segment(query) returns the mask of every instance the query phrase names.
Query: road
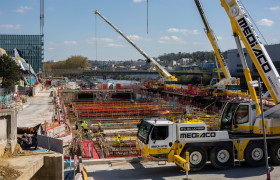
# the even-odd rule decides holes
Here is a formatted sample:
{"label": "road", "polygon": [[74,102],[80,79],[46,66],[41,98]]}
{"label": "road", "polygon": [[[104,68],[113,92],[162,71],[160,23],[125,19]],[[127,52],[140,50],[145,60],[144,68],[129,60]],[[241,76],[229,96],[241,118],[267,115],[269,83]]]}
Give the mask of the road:
{"label": "road", "polygon": [[33,97],[29,97],[28,100],[27,104],[23,106],[23,110],[19,110],[18,112],[17,119],[17,127],[33,127],[43,122],[52,118],[53,112],[52,97],[49,97],[50,93],[50,90],[45,90],[41,91]]}
{"label": "road", "polygon": [[[181,180],[186,177],[185,173],[172,163],[168,163],[165,165],[160,165],[156,162],[149,162],[133,163],[125,162],[110,166],[109,164],[95,165],[88,165],[87,169],[89,180],[112,180],[110,179],[119,180],[123,179],[130,180],[138,179],[167,180]],[[230,169],[226,170],[218,170],[214,168],[211,164],[207,164],[203,169],[197,172],[190,172],[189,177],[193,180],[216,180],[229,179],[252,180],[266,180],[265,167],[259,167],[253,168],[243,165],[240,167],[234,167]],[[280,180],[280,166],[272,167],[271,178],[273,180]]]}

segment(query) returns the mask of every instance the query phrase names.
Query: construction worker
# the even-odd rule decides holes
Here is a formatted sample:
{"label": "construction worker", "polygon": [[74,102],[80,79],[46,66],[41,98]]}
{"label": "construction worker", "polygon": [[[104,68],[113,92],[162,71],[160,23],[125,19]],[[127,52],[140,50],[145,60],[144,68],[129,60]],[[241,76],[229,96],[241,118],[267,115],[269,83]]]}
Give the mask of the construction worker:
{"label": "construction worker", "polygon": [[81,125],[85,134],[89,131],[87,129],[87,125],[86,121],[83,121]]}
{"label": "construction worker", "polygon": [[121,143],[121,136],[119,135],[117,135],[117,139],[115,141],[115,145],[120,145]]}
{"label": "construction worker", "polygon": [[75,120],[75,127],[77,131],[78,129],[78,127],[77,120]]}
{"label": "construction worker", "polygon": [[98,125],[98,129],[100,133],[101,131],[101,121],[99,120]]}

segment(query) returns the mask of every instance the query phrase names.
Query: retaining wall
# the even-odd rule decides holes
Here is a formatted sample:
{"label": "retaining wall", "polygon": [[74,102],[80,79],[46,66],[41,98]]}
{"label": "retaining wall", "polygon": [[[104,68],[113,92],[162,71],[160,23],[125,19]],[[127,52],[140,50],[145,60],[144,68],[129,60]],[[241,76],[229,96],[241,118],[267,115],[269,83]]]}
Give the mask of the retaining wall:
{"label": "retaining wall", "polygon": [[17,143],[17,115],[15,110],[9,109],[3,109],[1,110],[0,111],[0,157],[2,156],[5,151],[5,149],[9,150],[12,152],[13,152]]}

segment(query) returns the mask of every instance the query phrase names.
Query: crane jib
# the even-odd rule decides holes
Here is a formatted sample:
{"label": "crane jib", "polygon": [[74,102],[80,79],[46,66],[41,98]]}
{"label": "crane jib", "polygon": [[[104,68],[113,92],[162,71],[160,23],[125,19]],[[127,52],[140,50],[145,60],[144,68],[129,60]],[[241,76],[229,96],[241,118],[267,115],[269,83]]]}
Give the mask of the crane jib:
{"label": "crane jib", "polygon": [[245,36],[254,53],[254,54],[256,57],[261,66],[261,67],[265,74],[266,73],[270,72],[272,69],[269,63],[268,63],[266,58],[263,52],[258,45],[260,44],[258,42],[247,22],[245,18],[243,17],[237,21],[239,25],[242,29],[243,33]]}

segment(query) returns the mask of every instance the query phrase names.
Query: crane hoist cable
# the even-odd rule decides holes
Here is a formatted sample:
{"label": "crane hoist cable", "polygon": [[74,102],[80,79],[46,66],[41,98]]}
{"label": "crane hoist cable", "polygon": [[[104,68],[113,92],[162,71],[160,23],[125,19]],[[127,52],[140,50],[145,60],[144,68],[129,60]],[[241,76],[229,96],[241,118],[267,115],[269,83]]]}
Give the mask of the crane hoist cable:
{"label": "crane hoist cable", "polygon": [[148,0],[147,1],[147,35],[148,33],[148,24],[149,20],[148,17],[149,17],[148,14],[149,16],[148,11]]}
{"label": "crane hoist cable", "polygon": [[98,54],[98,49],[97,45],[98,47],[97,38],[97,18],[95,15],[95,46],[96,56],[96,60],[98,60],[97,57],[98,59],[97,52]]}
{"label": "crane hoist cable", "polygon": [[267,46],[268,44],[265,38],[259,29],[257,25],[254,21],[252,17],[251,18],[250,14],[244,5],[241,0],[240,1],[241,5],[245,8],[244,9],[247,13],[250,18],[258,31],[260,33],[266,44]]}

